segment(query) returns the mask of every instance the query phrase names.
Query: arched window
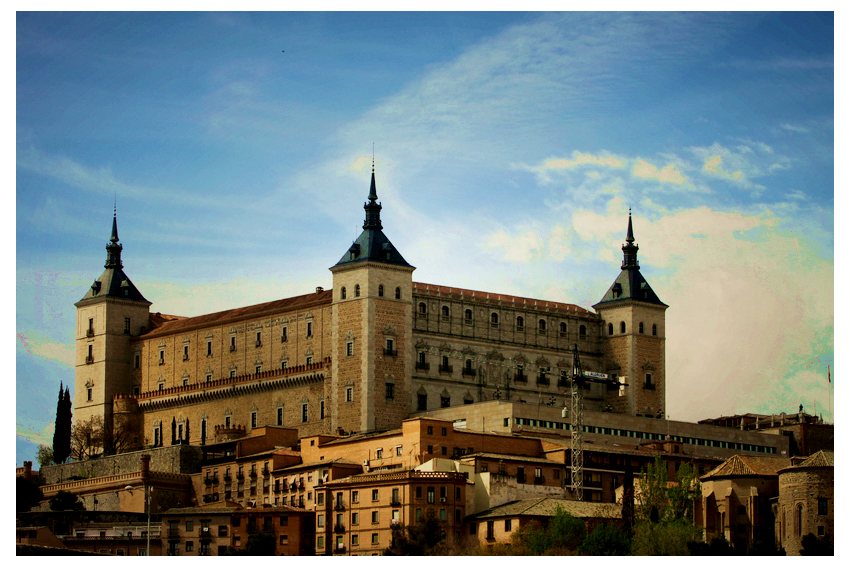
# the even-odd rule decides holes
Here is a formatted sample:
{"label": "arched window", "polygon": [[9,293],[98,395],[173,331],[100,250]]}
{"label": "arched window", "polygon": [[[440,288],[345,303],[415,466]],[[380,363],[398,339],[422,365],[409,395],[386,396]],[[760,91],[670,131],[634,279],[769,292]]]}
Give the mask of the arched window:
{"label": "arched window", "polygon": [[450,312],[449,307],[444,305],[441,309],[442,315],[444,317],[448,317],[450,316]]}
{"label": "arched window", "polygon": [[644,324],[645,323],[641,322],[639,324],[639,334],[643,334],[644,332]]}
{"label": "arched window", "polygon": [[657,328],[656,324],[653,324],[652,327],[652,336],[657,336]]}
{"label": "arched window", "polygon": [[498,325],[499,321],[499,317],[497,313],[493,312],[495,313],[491,313],[491,324],[494,325]]}
{"label": "arched window", "polygon": [[802,528],[803,516],[802,511],[803,507],[802,504],[797,504],[795,511],[795,519],[794,523],[795,535],[798,538],[802,536]]}
{"label": "arched window", "polygon": [[346,299],[346,289],[347,288],[343,287],[341,289],[341,299]]}
{"label": "arched window", "polygon": [[383,297],[384,295],[384,287],[382,284],[378,286],[378,295],[379,297]]}
{"label": "arched window", "polygon": [[401,299],[401,291],[399,287],[398,286],[395,290],[395,298],[397,299]]}
{"label": "arched window", "polygon": [[360,297],[360,286],[361,285],[357,284],[355,286],[355,297]]}
{"label": "arched window", "polygon": [[621,321],[620,324],[620,333],[623,334],[626,332],[626,326],[625,322]]}
{"label": "arched window", "polygon": [[579,338],[582,339],[586,339],[587,334],[585,325],[580,325],[579,330]]}
{"label": "arched window", "polygon": [[524,326],[524,319],[522,316],[518,316],[516,322],[517,329],[518,328],[523,328]]}
{"label": "arched window", "polygon": [[559,326],[559,332],[562,334],[566,334],[567,332],[567,325],[565,322],[561,322]]}
{"label": "arched window", "polygon": [[470,321],[472,321],[473,317],[472,310],[470,309],[466,309],[464,313],[464,316],[465,320]]}
{"label": "arched window", "polygon": [[546,331],[546,322],[544,319],[540,319],[538,323],[538,327],[539,331],[544,332]]}
{"label": "arched window", "polygon": [[608,333],[609,335],[613,335],[614,334],[613,325],[614,324],[610,323],[608,325]]}
{"label": "arched window", "polygon": [[425,315],[427,312],[427,308],[425,303],[421,301],[418,305],[418,311],[420,315]]}

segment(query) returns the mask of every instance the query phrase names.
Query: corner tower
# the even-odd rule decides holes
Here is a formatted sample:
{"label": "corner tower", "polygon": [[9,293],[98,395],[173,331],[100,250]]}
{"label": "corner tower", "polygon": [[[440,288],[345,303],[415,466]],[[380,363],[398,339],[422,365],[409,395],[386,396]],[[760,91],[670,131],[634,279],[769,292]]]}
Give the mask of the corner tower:
{"label": "corner tower", "polygon": [[114,213],[111,237],[106,247],[107,255],[104,272],[94,282],[83,298],[75,304],[77,311],[74,410],[74,416],[78,423],[96,416],[101,417],[108,428],[112,426],[113,398],[115,394],[132,394],[133,390],[131,379],[133,362],[130,344],[131,337],[139,334],[142,327],[148,325],[150,302],[145,299],[123,271],[121,252],[123,248],[118,239],[117,217]]}
{"label": "corner tower", "polygon": [[624,255],[621,272],[600,302],[593,306],[602,319],[602,339],[603,361],[607,373],[628,384],[620,389],[606,392],[604,404],[611,406],[616,413],[662,418],[666,417],[665,324],[665,312],[668,306],[662,303],[640,272],[637,254],[639,248],[635,243],[630,210],[625,244],[622,248]]}
{"label": "corner tower", "polygon": [[410,410],[412,351],[412,274],[415,268],[409,265],[384,234],[380,217],[381,205],[377,200],[374,166],[373,162],[370,191],[364,208],[366,213],[362,232],[338,262],[330,270],[333,275],[332,329],[333,339],[331,398],[331,421],[333,430],[367,431],[400,427]]}

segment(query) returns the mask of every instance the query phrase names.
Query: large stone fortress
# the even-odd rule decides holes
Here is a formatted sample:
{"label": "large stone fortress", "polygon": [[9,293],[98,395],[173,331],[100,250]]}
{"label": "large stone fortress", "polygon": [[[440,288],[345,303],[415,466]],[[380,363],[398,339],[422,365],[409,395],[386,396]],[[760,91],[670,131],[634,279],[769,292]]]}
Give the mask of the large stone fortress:
{"label": "large stone fortress", "polygon": [[124,274],[116,218],[107,250],[106,269],[77,304],[75,418],[84,421],[96,416],[130,434],[127,449],[183,443],[200,444],[267,425],[297,428],[299,436],[394,429],[411,414],[492,400],[563,405],[571,370],[573,345],[577,345],[584,370],[615,375],[626,387],[591,384],[585,394],[586,409],[634,416],[657,417],[665,416],[665,306],[640,273],[630,214],[621,272],[593,311],[568,304],[413,282],[411,267],[383,232],[373,169],[363,232],[331,269],[334,289],[195,317],[168,316],[150,310],[151,304]]}

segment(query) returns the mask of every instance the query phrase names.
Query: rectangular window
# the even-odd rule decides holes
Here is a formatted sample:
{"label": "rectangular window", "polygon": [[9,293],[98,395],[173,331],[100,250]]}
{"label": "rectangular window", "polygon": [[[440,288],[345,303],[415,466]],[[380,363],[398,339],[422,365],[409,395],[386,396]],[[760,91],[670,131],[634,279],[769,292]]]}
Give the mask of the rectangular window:
{"label": "rectangular window", "polygon": [[280,526],[288,526],[288,516],[280,516],[279,520]]}
{"label": "rectangular window", "polygon": [[288,535],[284,534],[281,534],[279,538],[279,544],[282,545],[288,545]]}
{"label": "rectangular window", "polygon": [[377,501],[379,498],[379,493],[378,489],[373,489],[372,492],[372,501]]}
{"label": "rectangular window", "polygon": [[191,521],[186,521],[185,530],[187,532],[192,532],[194,527],[193,525],[193,521],[189,520]]}
{"label": "rectangular window", "polygon": [[93,390],[92,388],[88,388],[87,391],[87,401],[92,401],[93,399]]}
{"label": "rectangular window", "polygon": [[376,459],[382,459],[383,457],[383,449],[377,449],[376,452]]}
{"label": "rectangular window", "polygon": [[352,534],[351,539],[352,546],[353,545],[359,545],[359,535],[357,534]]}
{"label": "rectangular window", "polygon": [[306,404],[302,404],[301,421],[302,423],[306,423],[308,420],[308,404],[304,403]]}
{"label": "rectangular window", "polygon": [[352,496],[351,498],[352,502],[358,502],[359,500],[359,493],[358,491],[354,491],[352,492]]}
{"label": "rectangular window", "polygon": [[257,426],[257,412],[252,412],[251,415],[251,428],[256,428]]}
{"label": "rectangular window", "polygon": [[281,332],[281,342],[286,342],[287,340],[287,327],[282,327]]}
{"label": "rectangular window", "polygon": [[317,527],[324,527],[324,516],[323,514],[319,514],[318,516],[317,514]]}
{"label": "rectangular window", "polygon": [[131,323],[130,318],[125,318],[124,321],[124,334],[130,334],[130,325]]}
{"label": "rectangular window", "polygon": [[504,528],[506,532],[510,532],[512,528],[511,521],[511,519],[506,519]]}
{"label": "rectangular window", "polygon": [[352,513],[351,522],[354,526],[355,525],[359,524],[359,513],[355,513]]}
{"label": "rectangular window", "polygon": [[189,347],[188,345],[184,345],[183,348],[183,359],[184,361],[189,359]]}
{"label": "rectangular window", "polygon": [[319,402],[320,416],[320,420],[323,420],[325,417],[325,405],[323,400]]}
{"label": "rectangular window", "polygon": [[185,549],[188,553],[189,552],[193,551],[193,541],[187,541],[185,544]]}
{"label": "rectangular window", "polygon": [[259,365],[255,367],[255,374],[260,374],[262,370],[262,366]]}
{"label": "rectangular window", "polygon": [[427,503],[432,505],[435,501],[435,491],[434,487],[427,487]]}
{"label": "rectangular window", "polygon": [[312,337],[312,322],[307,322],[306,337]]}
{"label": "rectangular window", "polygon": [[282,427],[283,423],[283,409],[284,408],[281,407],[277,408],[277,425]]}
{"label": "rectangular window", "polygon": [[828,500],[826,499],[818,499],[818,515],[828,515]]}
{"label": "rectangular window", "polygon": [[352,387],[348,387],[347,389],[346,387],[346,402],[352,402],[353,400],[353,389]]}
{"label": "rectangular window", "polygon": [[388,384],[385,384],[385,390],[386,396],[384,396],[388,399],[394,399],[394,384],[390,383],[386,383]]}
{"label": "rectangular window", "polygon": [[371,519],[372,523],[378,523],[379,521],[379,512],[377,511],[372,511],[371,515]]}
{"label": "rectangular window", "polygon": [[311,356],[307,356],[306,359],[306,364],[309,365],[313,363],[313,357]]}
{"label": "rectangular window", "polygon": [[353,342],[350,341],[346,343],[346,356],[349,357],[353,356]]}
{"label": "rectangular window", "polygon": [[401,445],[396,447],[396,456],[402,456],[402,447]]}
{"label": "rectangular window", "polygon": [[318,536],[317,539],[317,548],[322,549],[324,548],[324,537],[322,536]]}
{"label": "rectangular window", "polygon": [[379,542],[379,534],[377,533],[373,533],[372,536],[372,543],[373,545],[377,545]]}
{"label": "rectangular window", "polygon": [[421,486],[417,486],[415,489],[415,496],[417,499],[421,499],[422,497],[422,488]]}
{"label": "rectangular window", "polygon": [[139,354],[135,354],[134,357],[134,369],[139,369],[140,367],[140,356]]}
{"label": "rectangular window", "polygon": [[206,355],[208,356],[212,356],[212,341],[207,341],[206,346]]}

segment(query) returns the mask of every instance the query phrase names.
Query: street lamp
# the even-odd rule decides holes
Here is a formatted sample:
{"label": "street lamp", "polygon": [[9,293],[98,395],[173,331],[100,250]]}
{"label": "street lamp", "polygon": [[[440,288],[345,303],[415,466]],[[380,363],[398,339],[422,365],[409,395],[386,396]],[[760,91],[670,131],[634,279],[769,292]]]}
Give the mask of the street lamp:
{"label": "street lamp", "polygon": [[[150,557],[150,548],[151,530],[150,526],[151,510],[151,489],[145,484],[143,489],[140,489],[144,492],[146,497],[147,515],[147,547],[146,556]],[[130,491],[136,491],[141,490],[138,488],[129,485],[125,487],[125,490]]]}

